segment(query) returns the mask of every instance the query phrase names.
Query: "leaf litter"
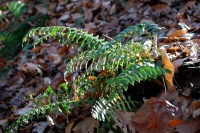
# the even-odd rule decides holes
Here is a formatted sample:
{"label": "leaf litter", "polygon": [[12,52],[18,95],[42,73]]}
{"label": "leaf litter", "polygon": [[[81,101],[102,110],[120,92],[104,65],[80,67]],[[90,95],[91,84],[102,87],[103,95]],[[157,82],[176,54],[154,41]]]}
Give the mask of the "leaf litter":
{"label": "leaf litter", "polygon": [[[46,26],[52,26],[57,25],[81,28],[81,29],[102,37],[103,34],[113,37],[123,29],[141,22],[154,22],[167,29],[163,33],[158,35],[158,47],[162,49],[160,54],[162,55],[162,65],[171,72],[164,77],[167,82],[165,90],[158,95],[153,96],[145,102],[142,106],[136,113],[130,112],[120,112],[115,116],[118,120],[118,124],[122,125],[121,129],[125,132],[137,132],[141,133],[150,132],[156,133],[171,132],[187,133],[190,132],[194,133],[200,131],[200,76],[199,68],[200,62],[200,39],[199,30],[200,2],[196,1],[189,1],[163,0],[157,1],[121,0],[117,1],[113,0],[108,1],[106,0],[84,0],[86,1],[70,0],[46,1],[45,3],[37,2],[30,0],[24,0],[25,4],[29,7],[25,14],[20,17],[20,21],[32,14],[42,13],[49,15],[49,19],[46,23]],[[49,84],[55,91],[60,84],[65,82],[63,75],[65,70],[65,64],[78,53],[77,46],[73,47],[66,47],[54,40],[50,40],[31,49],[20,52],[13,60],[13,62],[7,61],[2,57],[0,59],[0,69],[12,67],[4,77],[1,77],[0,87],[1,91],[0,96],[0,133],[20,115],[34,107],[29,100],[29,94],[36,96],[40,93],[45,91]],[[94,128],[100,128],[99,122],[89,115],[90,107],[73,107],[71,113],[67,117],[64,113],[59,116],[46,116],[47,120],[43,118],[39,121],[34,121],[23,129],[19,129],[24,132],[88,132],[93,132]],[[1,19],[0,28],[5,29],[11,22],[15,22],[15,18],[6,11],[2,12],[6,15]],[[74,73],[65,78],[70,81],[78,74]],[[37,36],[32,37],[33,41],[37,41]],[[49,125],[50,120],[56,125]]]}

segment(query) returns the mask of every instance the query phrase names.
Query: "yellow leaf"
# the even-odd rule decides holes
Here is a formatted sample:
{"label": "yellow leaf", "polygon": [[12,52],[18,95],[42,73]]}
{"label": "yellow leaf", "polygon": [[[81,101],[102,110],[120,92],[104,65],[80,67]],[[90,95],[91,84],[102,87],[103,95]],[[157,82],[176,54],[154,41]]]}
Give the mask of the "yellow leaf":
{"label": "yellow leaf", "polygon": [[170,73],[166,73],[165,78],[165,79],[167,83],[167,87],[169,91],[174,85],[173,83],[174,71],[174,67],[172,63],[168,57],[166,51],[166,49],[162,48],[158,51],[160,51],[162,59],[162,64],[164,69],[166,69],[170,70]]}
{"label": "yellow leaf", "polygon": [[89,76],[89,80],[91,81],[95,80],[96,76]]}

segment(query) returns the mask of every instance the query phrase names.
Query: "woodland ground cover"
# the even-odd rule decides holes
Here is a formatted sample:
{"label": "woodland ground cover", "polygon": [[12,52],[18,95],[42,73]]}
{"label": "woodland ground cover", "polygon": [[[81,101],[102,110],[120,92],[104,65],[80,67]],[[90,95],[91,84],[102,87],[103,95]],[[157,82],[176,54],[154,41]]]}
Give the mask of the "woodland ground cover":
{"label": "woodland ground cover", "polygon": [[[41,37],[41,34],[36,34],[27,40],[22,48],[22,39],[28,31],[35,27],[44,26],[60,26],[75,27],[96,35],[108,42],[114,40],[119,33],[130,26],[134,26],[143,22],[153,22],[164,28],[155,33],[152,33],[151,37],[140,36],[145,39],[142,44],[154,44],[157,48],[151,46],[148,52],[157,64],[170,71],[164,76],[152,81],[142,81],[134,86],[128,85],[128,90],[123,93],[127,101],[139,102],[134,111],[125,111],[123,107],[119,108],[115,107],[119,101],[114,101],[113,106],[118,110],[111,114],[112,118],[108,117],[106,122],[99,121],[99,117],[91,116],[91,107],[89,104],[74,106],[70,106],[70,114],[65,113],[61,107],[62,113],[58,113],[59,108],[55,109],[52,115],[45,111],[45,115],[41,115],[35,118],[17,129],[17,132],[78,132],[137,132],[141,133],[146,132],[158,133],[169,132],[177,132],[181,133],[198,132],[200,125],[200,100],[199,47],[200,43],[199,36],[199,27],[200,5],[199,1],[160,0],[156,1],[122,0],[87,0],[83,1],[73,0],[57,0],[47,1],[25,0],[18,2],[1,2],[0,41],[0,73],[1,78],[0,87],[0,123],[2,132],[22,115],[35,108],[34,101],[29,99],[31,94],[34,98],[47,90],[47,94],[52,96],[52,101],[54,92],[63,94],[67,90],[58,91],[60,84],[64,85],[60,89],[66,89],[65,82],[67,81],[72,84],[73,79],[81,74],[81,72],[76,72],[65,75],[66,65],[80,52],[79,47],[79,42],[73,45],[64,46],[55,39],[51,38],[40,43],[34,47],[34,43]],[[101,75],[107,75],[106,80],[119,74],[115,72],[103,71],[96,71],[87,77],[95,89],[95,79],[98,75],[101,80],[96,83],[102,83]],[[98,108],[98,104],[104,106],[100,109],[104,110],[108,104],[105,99],[97,103],[95,107]],[[80,93],[73,93],[70,99],[79,101],[81,98],[76,94]],[[49,99],[42,99],[45,104],[39,103],[39,106],[44,106]],[[138,53],[139,60],[145,57],[142,53]],[[97,98],[101,93],[100,91],[92,98]],[[134,47],[121,46],[127,50]],[[135,70],[130,67],[124,70]],[[114,54],[108,57],[116,57]],[[128,36],[128,40],[133,36]],[[87,49],[83,47],[83,51]],[[132,57],[136,55],[128,55]],[[100,110],[100,115],[103,116]],[[132,100],[128,99],[130,96]],[[68,88],[70,92],[73,92]]]}

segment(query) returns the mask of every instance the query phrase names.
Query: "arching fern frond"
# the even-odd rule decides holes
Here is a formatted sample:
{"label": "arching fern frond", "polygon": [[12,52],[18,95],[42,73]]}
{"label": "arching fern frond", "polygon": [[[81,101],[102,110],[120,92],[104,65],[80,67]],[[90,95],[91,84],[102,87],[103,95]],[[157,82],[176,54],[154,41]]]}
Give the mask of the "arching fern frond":
{"label": "arching fern frond", "polygon": [[157,77],[165,75],[165,71],[162,67],[152,66],[147,66],[145,65],[141,66],[133,65],[129,65],[126,70],[122,71],[116,78],[113,78],[109,79],[106,81],[107,85],[106,89],[117,87],[121,86],[126,92],[128,88],[128,84],[131,84],[133,87],[136,82],[141,83],[139,82],[144,81],[148,79],[156,79]]}
{"label": "arching fern frond", "polygon": [[116,115],[118,111],[130,111],[134,112],[140,107],[141,103],[134,101],[133,101],[129,98],[128,102],[125,97],[122,94],[122,96],[115,98],[114,99],[110,101],[104,98],[100,98],[94,105],[91,112],[92,116],[96,119],[100,121],[104,121],[112,114],[114,116]]}
{"label": "arching fern frond", "polygon": [[[143,23],[135,25],[136,26],[131,26],[125,29],[121,32],[115,37],[113,39],[119,42],[121,42],[127,37],[131,36],[133,38],[138,35],[145,34],[156,31],[162,30],[163,28],[164,27],[160,27],[156,24],[155,23],[143,22]],[[114,43],[112,40],[110,43]]]}
{"label": "arching fern frond", "polygon": [[43,40],[48,40],[48,38],[54,38],[63,43],[67,45],[69,44],[67,43],[73,43],[71,44],[78,43],[80,46],[80,48],[86,47],[86,45],[88,49],[96,48],[97,47],[101,44],[104,44],[105,42],[105,40],[103,39],[99,39],[99,36],[93,36],[93,34],[88,34],[88,33],[78,29],[74,28],[67,27],[63,26],[53,26],[51,27],[39,27],[35,29],[33,29],[27,34],[26,35],[23,40],[23,43],[27,41],[28,37],[29,37],[33,36],[37,34],[37,35],[42,36],[36,41],[35,45],[37,45],[39,43],[45,41]]}

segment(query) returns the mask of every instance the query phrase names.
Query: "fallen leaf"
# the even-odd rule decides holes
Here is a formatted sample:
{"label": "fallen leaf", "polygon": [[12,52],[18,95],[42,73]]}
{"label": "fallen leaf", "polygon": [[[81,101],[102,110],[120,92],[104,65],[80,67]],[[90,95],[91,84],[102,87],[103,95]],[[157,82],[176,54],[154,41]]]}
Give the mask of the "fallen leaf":
{"label": "fallen leaf", "polygon": [[17,75],[16,75],[11,79],[10,79],[8,83],[10,85],[8,86],[17,85],[21,85],[25,80],[22,73],[20,72],[18,72]]}
{"label": "fallen leaf", "polygon": [[190,8],[191,9],[197,6],[195,5],[196,3],[196,1],[189,1],[184,5],[183,5],[181,9],[180,8],[179,12],[183,12],[189,9]]}
{"label": "fallen leaf", "polygon": [[200,129],[200,118],[196,119],[193,119],[185,122],[181,124],[176,126],[176,130],[174,130],[180,133],[199,133]]}
{"label": "fallen leaf", "polygon": [[72,130],[74,133],[83,133],[94,132],[94,128],[98,128],[99,126],[99,121],[95,120],[94,118],[89,116],[90,117],[86,117],[84,118],[75,125]]}
{"label": "fallen leaf", "polygon": [[34,123],[33,127],[32,132],[43,133],[44,133],[44,129],[45,130],[47,126],[47,122],[38,122]]}
{"label": "fallen leaf", "polygon": [[22,65],[17,67],[17,69],[21,71],[27,73],[25,74],[30,74],[36,76],[38,74],[42,75],[42,72],[40,68],[40,65],[39,65],[32,63],[25,63]]}
{"label": "fallen leaf", "polygon": [[52,53],[49,57],[49,60],[51,60],[53,65],[58,65],[62,63],[62,60],[60,56],[61,55],[55,54]]}
{"label": "fallen leaf", "polygon": [[135,131],[134,125],[132,120],[132,116],[136,113],[132,112],[128,112],[118,111],[117,115],[121,124],[122,124],[123,130],[126,130],[126,133],[128,129],[131,130],[127,132],[131,132],[134,133]]}
{"label": "fallen leaf", "polygon": [[7,66],[7,62],[4,58],[0,58],[0,69],[3,68],[5,68]]}
{"label": "fallen leaf", "polygon": [[109,12],[109,15],[113,15],[115,12],[116,10],[116,6],[117,5],[113,4]]}
{"label": "fallen leaf", "polygon": [[40,4],[41,5],[36,5],[35,8],[36,8],[38,12],[45,14],[49,13],[48,12],[48,10],[44,5]]}
{"label": "fallen leaf", "polygon": [[198,101],[193,101],[189,107],[187,113],[188,111],[189,116],[193,116],[191,117],[196,118],[200,116],[200,100],[196,100]]}
{"label": "fallen leaf", "polygon": [[174,127],[183,123],[185,121],[178,119],[171,119],[173,120],[169,120],[167,126],[172,127]]}
{"label": "fallen leaf", "polygon": [[178,72],[178,68],[182,65],[184,61],[188,59],[188,57],[181,59],[177,59],[172,62],[172,63],[174,67],[174,71],[175,73]]}
{"label": "fallen leaf", "polygon": [[167,43],[177,41],[184,41],[188,39],[185,37],[180,37],[182,36],[188,32],[188,30],[187,29],[183,29],[179,30],[173,29],[176,31],[170,31],[173,33],[168,33],[168,34],[167,38],[163,41],[163,43]]}
{"label": "fallen leaf", "polygon": [[85,10],[84,8],[84,17],[86,22],[90,22],[91,21],[93,17],[93,13],[91,9],[86,8]]}
{"label": "fallen leaf", "polygon": [[65,129],[65,133],[71,133],[71,131],[74,125],[74,122],[72,122],[68,124]]}
{"label": "fallen leaf", "polygon": [[64,46],[63,46],[59,48],[56,53],[59,55],[61,55],[67,52],[68,52],[69,48],[70,47]]}
{"label": "fallen leaf", "polygon": [[171,36],[171,38],[176,37],[180,37],[185,34],[186,34],[188,30],[186,29],[180,29],[182,30],[177,30],[172,34],[167,36],[170,38]]}
{"label": "fallen leaf", "polygon": [[92,81],[96,79],[96,76],[89,76],[89,80]]}
{"label": "fallen leaf", "polygon": [[168,124],[170,123],[175,119],[179,120],[179,119],[181,116],[181,110],[176,107],[169,102],[165,100],[160,100],[156,98],[151,98],[146,102],[142,105],[142,106],[132,117],[135,126],[135,130],[140,133],[161,133],[173,131],[173,125]]}
{"label": "fallen leaf", "polygon": [[166,12],[170,11],[170,7],[164,4],[158,4],[153,6],[152,6],[150,10],[151,12],[156,13],[161,13],[162,11]]}
{"label": "fallen leaf", "polygon": [[[50,84],[50,85],[53,90],[57,90],[60,84],[66,82],[64,81],[64,77],[61,73],[57,73],[56,75],[52,80]],[[73,75],[69,75],[70,77]]]}
{"label": "fallen leaf", "polygon": [[131,8],[133,8],[136,12],[143,4],[143,2],[142,1],[134,0],[128,0],[127,2],[126,0],[126,5],[124,10],[127,11]]}
{"label": "fallen leaf", "polygon": [[63,23],[61,22],[66,22],[70,17],[70,12],[68,11],[62,14],[62,15],[58,20],[59,24]]}
{"label": "fallen leaf", "polygon": [[174,72],[174,67],[172,63],[169,59],[166,52],[166,49],[162,47],[162,48],[159,49],[160,53],[161,53],[162,61],[163,68],[166,69],[170,70],[170,73],[166,73],[165,75],[165,79],[167,83],[167,87],[169,90],[174,86],[173,82]]}
{"label": "fallen leaf", "polygon": [[82,17],[83,16],[79,13],[75,13],[71,15],[73,16],[72,17],[73,21],[75,21],[77,19]]}
{"label": "fallen leaf", "polygon": [[91,32],[91,30],[96,28],[96,27],[95,23],[89,22],[91,23],[87,23],[83,26],[85,27],[84,30],[89,31],[90,34]]}

